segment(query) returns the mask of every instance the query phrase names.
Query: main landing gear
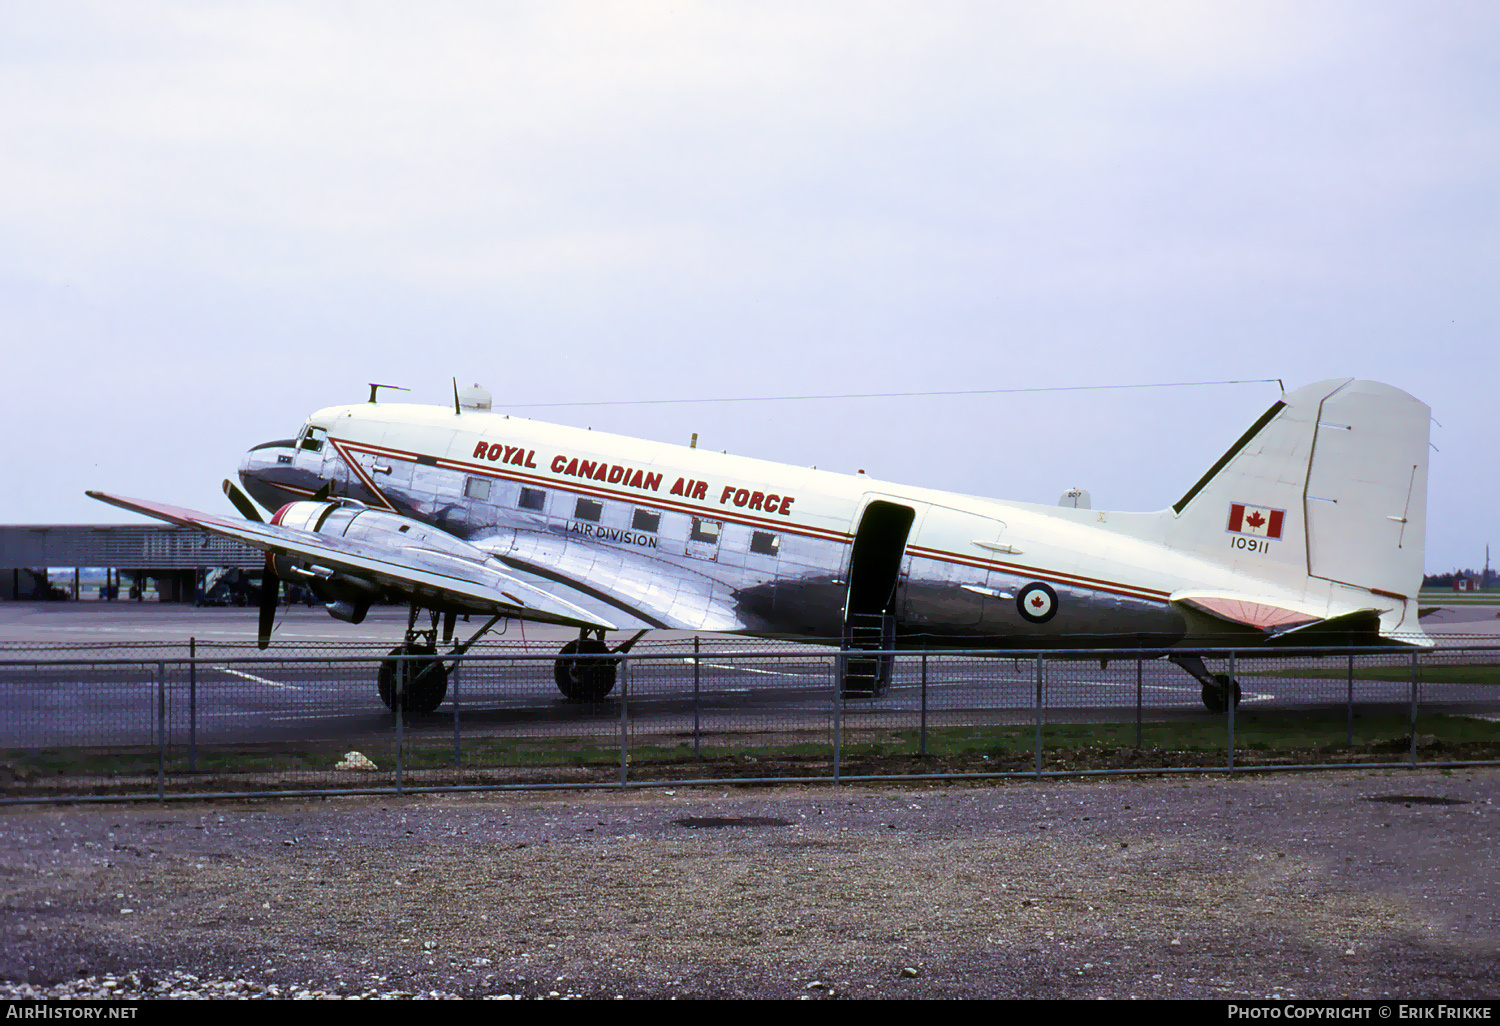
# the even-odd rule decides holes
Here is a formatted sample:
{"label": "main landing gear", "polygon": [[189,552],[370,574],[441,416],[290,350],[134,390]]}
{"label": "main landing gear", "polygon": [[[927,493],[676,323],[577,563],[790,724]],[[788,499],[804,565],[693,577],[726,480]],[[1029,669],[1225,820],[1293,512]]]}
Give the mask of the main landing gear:
{"label": "main landing gear", "polygon": [[1200,656],[1171,656],[1167,657],[1201,683],[1201,701],[1210,713],[1221,714],[1227,711],[1229,696],[1232,692],[1234,705],[1238,708],[1243,694],[1239,682],[1226,674],[1210,674]]}
{"label": "main landing gear", "polygon": [[406,656],[410,658],[400,659],[390,658],[381,662],[377,676],[378,691],[382,702],[393,711],[400,705],[406,713],[427,714],[436,710],[446,695],[448,684],[448,670],[436,653],[434,644],[417,641],[405,643],[391,650],[389,655],[393,657]]}
{"label": "main landing gear", "polygon": [[[438,655],[437,648],[439,611],[430,609],[430,627],[419,630],[416,625],[420,609],[414,603],[410,608],[405,641],[387,654],[392,657],[382,661],[377,672],[377,687],[382,702],[394,712],[398,707],[408,714],[427,714],[437,710],[446,695],[449,676],[448,660],[460,656],[500,620],[501,616],[494,616],[468,640],[445,655]],[[457,614],[450,612],[442,616],[443,645],[451,644]]]}
{"label": "main landing gear", "polygon": [[602,701],[613,689],[616,681],[618,658],[608,658],[625,654],[647,632],[643,630],[613,650],[609,649],[603,639],[603,632],[583,630],[578,640],[565,644],[554,664],[554,680],[560,692],[571,701],[589,703]]}

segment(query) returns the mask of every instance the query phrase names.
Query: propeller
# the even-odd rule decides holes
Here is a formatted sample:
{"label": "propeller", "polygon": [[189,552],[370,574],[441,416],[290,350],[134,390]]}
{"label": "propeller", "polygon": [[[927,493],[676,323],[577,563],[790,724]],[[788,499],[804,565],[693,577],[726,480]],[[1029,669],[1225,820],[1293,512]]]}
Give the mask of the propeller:
{"label": "propeller", "polygon": [[260,598],[257,640],[258,648],[263,651],[268,648],[280,592],[280,580],[275,570],[273,553],[267,550]]}
{"label": "propeller", "polygon": [[[263,650],[268,648],[280,592],[280,579],[275,570],[273,552],[266,551],[262,585],[259,598],[259,613],[257,639],[258,649]],[[223,491],[235,507],[246,519],[256,522],[264,522],[253,502],[241,489],[226,478],[223,482]]]}
{"label": "propeller", "polygon": [[255,505],[247,495],[237,486],[227,478],[223,480],[222,487],[225,494],[236,508],[246,519],[256,522],[264,522]]}

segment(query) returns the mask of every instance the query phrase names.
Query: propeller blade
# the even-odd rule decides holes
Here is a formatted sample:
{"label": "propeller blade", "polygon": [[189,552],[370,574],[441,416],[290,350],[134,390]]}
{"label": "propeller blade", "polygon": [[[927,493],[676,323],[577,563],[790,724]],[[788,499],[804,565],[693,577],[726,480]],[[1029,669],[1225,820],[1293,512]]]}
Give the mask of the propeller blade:
{"label": "propeller blade", "polygon": [[451,644],[456,624],[456,612],[449,611],[444,614],[443,625],[443,644]]}
{"label": "propeller blade", "polygon": [[225,494],[237,509],[246,519],[256,522],[263,522],[263,519],[249,497],[228,479],[224,479],[222,487]]}
{"label": "propeller blade", "polygon": [[311,501],[318,502],[328,501],[331,493],[332,481],[324,481],[311,497]]}
{"label": "propeller blade", "polygon": [[264,650],[268,647],[274,624],[275,615],[279,599],[280,580],[275,571],[274,558],[271,553],[267,551],[260,597],[257,641],[259,649]]}

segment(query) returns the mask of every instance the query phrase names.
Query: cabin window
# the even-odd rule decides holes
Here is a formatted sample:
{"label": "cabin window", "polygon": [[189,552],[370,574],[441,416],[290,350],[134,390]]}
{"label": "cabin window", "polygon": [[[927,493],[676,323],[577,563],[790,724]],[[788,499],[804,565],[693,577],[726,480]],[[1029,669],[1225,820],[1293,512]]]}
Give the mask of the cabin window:
{"label": "cabin window", "polygon": [[547,492],[543,490],[522,487],[518,504],[521,509],[537,511],[544,511]]}
{"label": "cabin window", "polygon": [[720,527],[720,522],[700,519],[695,517],[692,521],[690,540],[700,542],[717,543]]}
{"label": "cabin window", "polygon": [[465,488],[465,495],[469,498],[482,501],[489,499],[490,487],[490,481],[486,478],[469,477],[466,481]]}
{"label": "cabin window", "polygon": [[575,518],[579,520],[597,522],[601,519],[602,511],[602,503],[584,498],[578,498],[575,508]]}
{"label": "cabin window", "polygon": [[660,524],[660,512],[641,509],[636,509],[633,517],[632,526],[634,530],[651,533],[658,533]]}
{"label": "cabin window", "polygon": [[768,556],[777,556],[779,549],[779,537],[773,533],[761,531],[755,531],[752,535],[750,547],[751,552]]}

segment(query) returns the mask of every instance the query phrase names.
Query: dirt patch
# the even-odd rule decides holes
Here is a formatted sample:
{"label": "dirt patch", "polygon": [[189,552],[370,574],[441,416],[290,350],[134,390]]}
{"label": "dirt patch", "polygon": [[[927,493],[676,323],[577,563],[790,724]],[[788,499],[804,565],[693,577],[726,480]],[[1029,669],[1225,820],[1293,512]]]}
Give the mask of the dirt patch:
{"label": "dirt patch", "polygon": [[[0,855],[0,977],[44,984],[102,972],[193,973],[347,993],[431,990],[475,996],[491,994],[676,997],[1487,997],[1499,986],[1500,911],[1492,884],[1500,855],[1500,813],[1491,802],[1500,773],[1480,768],[1460,773],[1376,771],[1261,777],[858,786],[704,787],[662,790],[9,808],[0,813],[6,843]],[[1462,804],[1369,801],[1390,795],[1451,799]],[[683,821],[740,821],[735,829],[683,826]]]}

